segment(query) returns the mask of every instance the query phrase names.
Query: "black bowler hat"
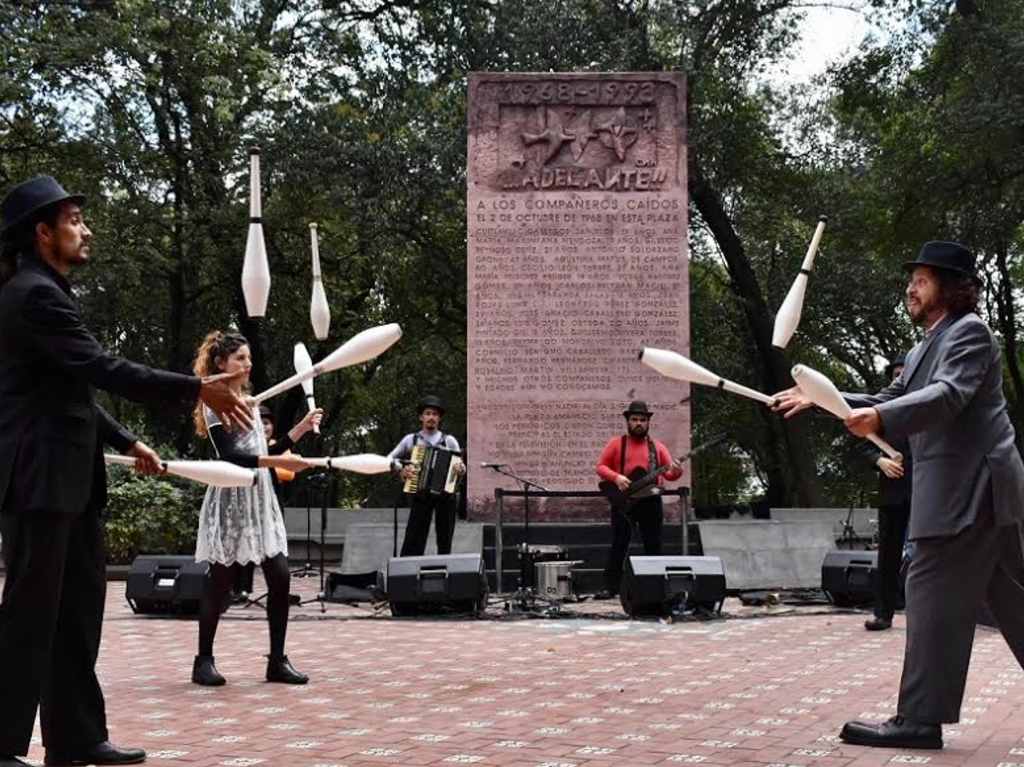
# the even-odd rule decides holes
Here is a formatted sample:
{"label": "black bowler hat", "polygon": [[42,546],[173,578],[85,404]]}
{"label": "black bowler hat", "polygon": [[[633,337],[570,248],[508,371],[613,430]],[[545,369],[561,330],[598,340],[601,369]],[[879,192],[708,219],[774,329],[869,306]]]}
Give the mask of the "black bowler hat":
{"label": "black bowler hat", "polygon": [[439,397],[432,395],[424,395],[421,399],[417,407],[417,413],[421,414],[425,409],[430,408],[437,410],[443,416],[445,412],[445,408],[443,402]]}
{"label": "black bowler hat", "polygon": [[642,415],[648,417],[652,416],[653,414],[648,408],[646,401],[636,400],[630,403],[627,409],[622,412],[623,416],[628,419],[632,415]]}
{"label": "black bowler hat", "polygon": [[10,190],[0,205],[0,216],[2,223],[0,230],[0,240],[6,239],[18,226],[30,220],[32,216],[49,206],[60,202],[69,201],[82,206],[86,199],[84,195],[67,193],[64,189],[52,176],[40,175],[21,183]]}
{"label": "black bowler hat", "polygon": [[957,273],[972,278],[980,287],[981,281],[976,273],[975,256],[968,249],[959,243],[942,241],[931,241],[924,244],[916,259],[904,263],[904,269],[911,270],[919,266],[927,266]]}
{"label": "black bowler hat", "polygon": [[891,378],[893,370],[897,367],[905,367],[906,363],[906,353],[901,353],[887,363],[884,373],[887,378]]}

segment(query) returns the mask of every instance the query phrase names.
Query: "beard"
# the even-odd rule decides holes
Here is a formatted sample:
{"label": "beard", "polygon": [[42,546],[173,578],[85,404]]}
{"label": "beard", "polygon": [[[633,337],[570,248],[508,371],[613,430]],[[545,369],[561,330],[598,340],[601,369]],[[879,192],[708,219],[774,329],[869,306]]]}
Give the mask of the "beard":
{"label": "beard", "polygon": [[649,424],[641,424],[639,425],[632,425],[628,427],[630,435],[636,437],[645,437],[649,431]]}
{"label": "beard", "polygon": [[923,300],[918,299],[916,303],[907,302],[907,311],[913,323],[918,324],[924,324],[935,307],[933,301]]}

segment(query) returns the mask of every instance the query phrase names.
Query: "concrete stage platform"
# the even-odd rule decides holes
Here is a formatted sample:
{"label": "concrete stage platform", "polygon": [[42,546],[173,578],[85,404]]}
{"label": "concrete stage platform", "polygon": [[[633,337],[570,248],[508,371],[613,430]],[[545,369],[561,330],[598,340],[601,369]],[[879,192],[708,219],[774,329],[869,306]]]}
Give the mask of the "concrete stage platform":
{"label": "concrete stage platform", "polygon": [[[579,767],[696,764],[708,765],[860,767],[907,764],[1024,767],[1024,675],[996,631],[978,629],[962,722],[945,728],[944,751],[888,751],[840,745],[835,736],[847,718],[884,719],[893,713],[904,640],[902,614],[890,632],[867,633],[862,626],[866,614],[820,607],[744,607],[730,598],[722,620],[666,622],[626,620],[615,602],[585,602],[572,607],[579,617],[558,620],[505,617],[496,603],[485,619],[396,619],[373,609],[330,604],[322,614],[317,603],[294,608],[288,641],[290,658],[313,679],[303,688],[263,682],[267,633],[261,610],[231,607],[222,622],[216,649],[218,665],[229,681],[225,688],[200,688],[188,682],[197,634],[194,620],[133,616],[124,601],[124,583],[111,583],[99,670],[106,695],[112,740],[149,750],[149,765],[308,767],[475,764],[523,767]],[[294,590],[310,597],[318,587],[317,579],[296,579]],[[29,759],[42,762],[38,728]]]}

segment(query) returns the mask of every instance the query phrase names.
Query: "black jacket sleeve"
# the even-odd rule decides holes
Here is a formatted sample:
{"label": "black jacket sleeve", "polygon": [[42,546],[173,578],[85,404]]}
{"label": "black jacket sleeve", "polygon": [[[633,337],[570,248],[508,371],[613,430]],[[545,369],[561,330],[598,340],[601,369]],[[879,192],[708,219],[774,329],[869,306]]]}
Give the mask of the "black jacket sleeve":
{"label": "black jacket sleeve", "polygon": [[113,418],[104,408],[96,404],[98,436],[101,442],[111,446],[122,454],[126,452],[139,440],[136,436]]}
{"label": "black jacket sleeve", "polygon": [[268,453],[271,455],[279,455],[294,447],[294,442],[286,433],[280,440],[276,440],[268,449]]}
{"label": "black jacket sleeve", "polygon": [[76,379],[86,381],[96,387],[135,401],[190,406],[199,398],[200,378],[155,369],[128,361],[108,353],[96,340],[84,325],[74,302],[55,285],[38,285],[30,290],[23,306],[22,327],[31,338],[33,348],[38,349],[48,363]]}
{"label": "black jacket sleeve", "polygon": [[227,461],[248,468],[258,468],[258,462],[259,456],[237,452],[233,442],[227,435],[223,426],[219,424],[209,425],[208,433],[217,454],[218,459]]}

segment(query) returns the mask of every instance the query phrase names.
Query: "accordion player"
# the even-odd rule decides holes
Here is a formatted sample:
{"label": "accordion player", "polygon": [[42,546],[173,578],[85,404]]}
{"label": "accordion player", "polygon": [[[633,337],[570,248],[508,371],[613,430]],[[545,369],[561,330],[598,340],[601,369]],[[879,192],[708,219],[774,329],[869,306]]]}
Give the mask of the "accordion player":
{"label": "accordion player", "polygon": [[434,395],[422,396],[417,409],[421,430],[406,435],[390,453],[394,470],[403,482],[402,488],[408,501],[410,512],[400,556],[419,556],[424,554],[432,521],[435,530],[438,555],[450,554],[459,500],[460,484],[465,472],[462,449],[455,437],[442,431],[440,427],[444,412],[444,403]]}

